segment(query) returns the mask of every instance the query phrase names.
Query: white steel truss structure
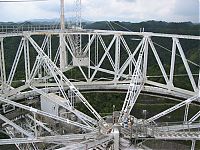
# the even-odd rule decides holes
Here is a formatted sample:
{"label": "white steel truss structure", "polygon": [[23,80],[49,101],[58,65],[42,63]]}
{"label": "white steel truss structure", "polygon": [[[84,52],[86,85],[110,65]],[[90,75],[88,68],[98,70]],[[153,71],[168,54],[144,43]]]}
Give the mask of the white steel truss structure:
{"label": "white steel truss structure", "polygon": [[[76,0],[76,17],[75,28],[65,29],[64,0],[60,0],[61,4],[60,23],[60,29],[42,28],[32,30],[14,30],[10,33],[5,30],[0,31],[0,101],[2,105],[2,111],[0,115],[0,123],[3,132],[8,135],[11,139],[0,139],[0,145],[14,144],[19,149],[57,149],[61,150],[70,149],[120,149],[120,138],[142,139],[147,140],[153,138],[157,140],[191,140],[191,149],[194,149],[196,141],[200,139],[199,125],[200,109],[189,118],[190,105],[194,104],[199,105],[200,99],[200,63],[190,61],[185,50],[184,41],[191,41],[199,44],[200,36],[167,34],[146,32],[135,32],[100,30],[90,30],[82,29],[81,24],[81,0]],[[127,92],[118,120],[115,124],[107,122],[95,109],[81,93],[82,90],[87,91],[103,90],[104,91],[114,90]],[[136,118],[132,112],[140,94],[144,92],[153,95],[157,95],[181,101],[181,102],[149,118],[142,119]],[[185,106],[183,121],[176,124],[160,125],[158,119]],[[20,42],[14,44],[18,46],[11,65],[6,58],[11,55],[4,46],[7,40],[16,38],[20,39]],[[186,83],[189,87],[178,86],[176,76],[177,68],[176,61],[179,61],[179,67],[185,70]],[[76,103],[80,103],[85,109],[87,113],[80,110],[76,107]],[[67,74],[75,70],[79,77],[75,78]],[[166,42],[165,46],[156,42],[157,38],[162,39]],[[157,69],[152,75],[149,71],[154,65]],[[131,123],[131,128],[126,126],[128,119]],[[167,62],[163,56],[168,57],[171,61]],[[166,50],[168,54],[160,56]],[[154,79],[159,77],[159,81]]]}
{"label": "white steel truss structure", "polygon": [[[129,117],[139,95],[142,91],[156,94],[160,94],[186,100],[144,121],[134,118],[136,124],[145,124],[146,137],[143,130],[136,136],[145,138],[150,135],[157,139],[180,140],[183,135],[178,132],[182,129],[187,130],[196,129],[200,126],[195,125],[195,121],[200,117],[200,113],[198,111],[192,118],[188,119],[189,107],[193,102],[199,102],[199,89],[200,79],[195,79],[190,68],[191,63],[199,69],[199,64],[190,61],[186,58],[180,39],[199,41],[200,36],[162,34],[156,33],[97,30],[89,31],[86,30],[76,31],[66,29],[59,31],[46,31],[15,33],[0,34],[1,42],[1,96],[0,101],[8,106],[14,106],[15,111],[21,109],[26,111],[27,115],[20,114],[14,118],[8,118],[2,114],[0,118],[4,122],[3,127],[11,139],[0,140],[0,144],[15,144],[18,149],[28,148],[31,149],[41,149],[40,143],[51,143],[50,146],[64,149],[84,147],[89,144],[91,148],[100,148],[104,149],[112,141],[117,142],[113,136],[115,132],[108,132],[114,127],[107,123],[89,103],[79,91],[78,89],[83,90],[99,89],[104,90],[116,89],[121,90],[128,90],[121,112],[118,122],[123,124],[123,118]],[[78,119],[78,121],[74,121],[67,117],[67,118],[60,115],[55,115],[35,107],[35,108],[19,103],[18,100],[31,97],[39,97],[44,97],[49,101],[58,105],[66,111],[63,112],[74,114]],[[185,106],[185,113],[182,125],[159,127],[152,127],[150,123],[180,108]],[[171,59],[169,76],[157,50],[153,37],[172,39]],[[21,38],[12,66],[10,70],[5,67],[5,59],[4,38],[22,37]],[[185,68],[191,88],[187,89],[176,87],[174,83],[175,61],[177,57],[181,58],[184,69]],[[148,56],[151,50],[154,57],[160,70],[163,81],[159,82],[151,80],[151,75],[148,75]],[[53,120],[69,126],[75,126],[74,130],[80,129],[87,133],[79,135],[80,134],[65,134],[61,135],[51,127],[51,120]],[[78,34],[87,41],[82,49],[85,57],[79,58],[76,57],[71,39],[68,38]],[[24,84],[13,88],[16,73],[20,61],[24,63]],[[80,100],[93,116],[93,118],[76,109],[73,104],[72,97],[67,94],[70,93],[76,98]],[[77,67],[83,78],[72,82],[66,77],[65,73]],[[57,45],[56,52],[52,46],[52,39],[58,35],[63,42]],[[131,40],[135,44],[135,48],[130,47],[127,40],[136,37],[140,37],[140,41]],[[44,38],[41,46],[33,39],[37,34]],[[194,141],[198,139],[199,132],[195,132],[195,136],[189,136],[185,139]],[[58,63],[60,58],[67,58],[65,65]],[[22,126],[19,122],[23,117],[26,121],[27,126]],[[60,53],[62,43],[64,44],[63,48],[66,52]],[[35,50],[35,59],[30,55]],[[99,76],[99,73],[105,73],[105,77]],[[127,58],[120,59],[123,53]],[[93,139],[93,141],[87,142],[87,138]],[[79,141],[82,141],[80,145],[75,144]],[[163,128],[172,129],[168,131],[162,129]],[[101,138],[98,143],[95,138]],[[71,146],[64,146],[70,142]],[[50,119],[40,119],[45,117]],[[47,93],[55,93],[54,95]],[[117,146],[114,143],[113,147]],[[199,72],[198,77],[200,78]]]}

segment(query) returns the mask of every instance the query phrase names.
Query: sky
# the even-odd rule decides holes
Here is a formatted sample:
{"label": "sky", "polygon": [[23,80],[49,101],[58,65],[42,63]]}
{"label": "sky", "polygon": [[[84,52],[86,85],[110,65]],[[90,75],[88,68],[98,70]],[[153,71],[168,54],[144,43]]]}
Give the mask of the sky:
{"label": "sky", "polygon": [[[139,22],[143,21],[152,20],[172,22],[185,22],[189,21],[199,23],[200,18],[200,14],[199,10],[200,6],[200,0],[82,0],[82,17],[84,20],[95,21],[100,21],[104,20],[111,21],[122,21]],[[35,19],[50,19],[59,18],[60,0],[50,0],[43,2],[37,2],[15,3],[8,3],[0,2],[0,22],[5,22],[10,21],[17,22],[30,20]],[[75,0],[65,0],[65,14],[66,18],[69,18],[75,16],[75,8],[74,6]]]}

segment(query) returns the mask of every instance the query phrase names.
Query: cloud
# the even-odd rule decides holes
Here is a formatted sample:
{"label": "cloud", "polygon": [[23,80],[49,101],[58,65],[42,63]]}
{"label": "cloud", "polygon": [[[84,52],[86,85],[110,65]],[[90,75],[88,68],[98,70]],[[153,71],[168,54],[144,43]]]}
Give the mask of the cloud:
{"label": "cloud", "polygon": [[[95,21],[96,20],[112,20],[129,21],[136,22],[148,20],[158,20],[179,22],[182,21],[189,21],[198,22],[199,18],[199,0],[111,0],[107,1],[97,0],[82,0],[82,13],[83,19],[91,20]],[[59,11],[60,7],[59,0],[50,0],[47,2],[19,3],[0,3],[0,15],[0,21],[20,21],[33,19],[48,18],[59,18]],[[75,15],[74,10],[75,10],[74,3],[75,0],[65,0],[65,14],[67,17],[71,17]]]}
{"label": "cloud", "polygon": [[176,0],[175,7],[174,6],[175,12],[178,16],[179,15],[183,16],[186,15],[186,16],[190,15],[194,15],[198,14],[199,10],[199,0],[188,0],[190,1],[186,0]]}
{"label": "cloud", "polygon": [[137,1],[135,0],[117,0],[115,1],[124,2],[132,2],[130,3]]}
{"label": "cloud", "polygon": [[162,17],[169,15],[171,11],[174,1],[175,0],[159,0],[159,4],[157,0],[134,0],[131,4],[130,0],[112,0],[106,1],[98,0],[94,2],[96,3],[92,3],[92,0],[86,0],[91,3],[93,4],[85,6],[87,9],[83,13],[88,19],[107,20],[114,20],[135,21],[140,21],[152,19],[159,20],[164,18]]}
{"label": "cloud", "polygon": [[200,5],[199,4],[199,0],[176,0],[176,2],[174,6],[174,11],[173,13],[175,17],[176,15],[177,19],[180,18],[186,18],[191,21],[195,22],[199,22],[199,18],[200,20],[199,15],[200,15],[199,12],[200,14],[199,9]]}
{"label": "cloud", "polygon": [[8,3],[1,5],[0,16],[0,21],[5,21],[19,20],[21,19],[25,20],[32,16],[32,17],[36,15],[37,15],[37,11],[35,11],[33,10],[38,9],[33,5],[27,5],[23,3]]}

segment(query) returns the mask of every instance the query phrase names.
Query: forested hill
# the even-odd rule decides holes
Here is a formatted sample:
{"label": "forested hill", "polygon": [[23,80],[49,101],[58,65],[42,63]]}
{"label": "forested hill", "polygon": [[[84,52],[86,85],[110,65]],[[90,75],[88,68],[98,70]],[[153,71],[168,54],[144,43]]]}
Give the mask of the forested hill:
{"label": "forested hill", "polygon": [[[147,32],[169,33],[174,34],[183,34],[200,35],[200,23],[184,22],[177,23],[173,22],[171,22],[155,21],[151,20],[153,21],[148,21],[137,23],[126,22],[112,21],[105,21],[93,22],[87,21],[82,23],[83,28],[86,29],[95,29],[112,30],[131,31],[140,31],[140,29],[145,28],[143,29]],[[41,25],[39,26],[46,25],[55,25],[55,22],[55,21],[28,21],[19,23],[9,22],[0,22],[0,27],[8,25],[9,26],[21,26]],[[58,19],[56,22],[58,22],[56,24],[59,24]]]}
{"label": "forested hill", "polygon": [[146,32],[156,32],[163,33],[180,34],[187,34],[196,35],[200,35],[200,24],[195,24],[191,22],[174,23],[170,23],[159,21],[149,21],[137,23],[124,22],[114,21],[110,22],[106,21],[100,21],[102,22],[87,23],[83,23],[83,27],[87,29],[96,29],[117,30],[128,31],[126,30],[133,31],[140,31],[143,27]]}

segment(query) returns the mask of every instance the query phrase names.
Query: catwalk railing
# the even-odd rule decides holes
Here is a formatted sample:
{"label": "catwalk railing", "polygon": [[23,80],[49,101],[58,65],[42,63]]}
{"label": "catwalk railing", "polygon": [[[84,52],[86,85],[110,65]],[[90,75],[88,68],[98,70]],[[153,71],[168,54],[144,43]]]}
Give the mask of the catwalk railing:
{"label": "catwalk railing", "polygon": [[60,29],[60,25],[21,25],[23,26],[17,25],[1,25],[0,28],[0,34],[15,33],[21,33],[25,31],[33,32],[38,31],[53,30],[58,30]]}

